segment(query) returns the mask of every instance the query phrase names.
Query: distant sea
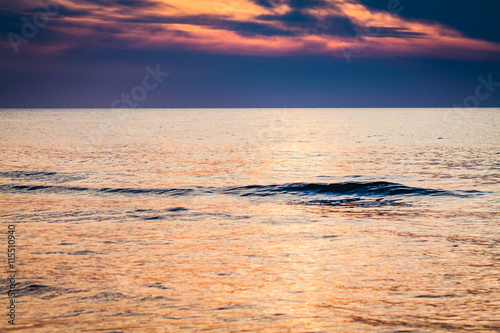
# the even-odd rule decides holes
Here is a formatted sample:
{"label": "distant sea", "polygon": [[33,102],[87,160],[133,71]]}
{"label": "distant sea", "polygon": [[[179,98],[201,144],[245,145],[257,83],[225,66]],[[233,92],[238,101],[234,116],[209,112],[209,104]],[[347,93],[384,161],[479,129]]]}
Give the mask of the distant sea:
{"label": "distant sea", "polygon": [[[500,109],[278,109],[34,109],[0,110],[0,191],[2,267],[0,332],[438,332],[500,332]],[[8,273],[8,235],[15,235],[15,273]],[[15,289],[15,325],[9,324],[9,290]],[[10,275],[15,274],[15,285],[8,284]]]}

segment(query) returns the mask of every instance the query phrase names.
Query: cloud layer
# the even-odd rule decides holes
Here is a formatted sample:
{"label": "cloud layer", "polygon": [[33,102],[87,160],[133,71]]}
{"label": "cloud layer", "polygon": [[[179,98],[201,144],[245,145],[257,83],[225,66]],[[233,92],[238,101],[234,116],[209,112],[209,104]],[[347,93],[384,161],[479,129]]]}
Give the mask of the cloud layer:
{"label": "cloud layer", "polygon": [[[459,31],[434,21],[426,21],[405,17],[404,12],[411,12],[410,4],[394,0],[388,0],[387,6],[374,6],[373,1],[341,0],[137,0],[63,0],[52,2],[45,0],[46,7],[57,8],[56,15],[48,18],[42,34],[28,43],[18,43],[19,48],[29,49],[31,53],[58,54],[84,49],[90,50],[113,49],[123,50],[134,49],[158,50],[167,49],[199,50],[216,53],[254,55],[326,55],[344,57],[426,56],[455,59],[468,59],[497,58],[500,54],[500,43],[468,37]],[[2,35],[0,49],[12,49],[12,33],[23,38],[23,26],[44,10],[38,1],[21,0],[0,7],[0,30]]]}

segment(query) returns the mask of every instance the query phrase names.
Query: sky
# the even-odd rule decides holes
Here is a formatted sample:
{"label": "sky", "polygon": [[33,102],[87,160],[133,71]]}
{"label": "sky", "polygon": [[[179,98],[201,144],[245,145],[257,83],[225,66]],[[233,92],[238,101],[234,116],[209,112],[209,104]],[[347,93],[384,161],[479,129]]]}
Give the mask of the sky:
{"label": "sky", "polygon": [[196,0],[5,0],[0,2],[0,108],[140,108],[363,107],[500,107],[500,0],[490,0]]}

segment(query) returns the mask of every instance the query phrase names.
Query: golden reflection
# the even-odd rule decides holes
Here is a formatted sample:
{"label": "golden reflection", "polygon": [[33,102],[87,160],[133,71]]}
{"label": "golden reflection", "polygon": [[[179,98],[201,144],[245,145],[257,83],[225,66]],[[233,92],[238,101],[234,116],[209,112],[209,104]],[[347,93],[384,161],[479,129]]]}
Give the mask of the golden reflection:
{"label": "golden reflection", "polygon": [[[3,112],[1,161],[2,187],[0,202],[2,224],[18,222],[20,263],[19,268],[19,323],[14,330],[0,322],[1,331],[68,332],[68,328],[80,332],[184,330],[276,332],[297,330],[362,332],[381,329],[404,330],[417,327],[426,330],[491,330],[500,302],[498,291],[498,209],[494,168],[498,163],[496,151],[497,133],[493,129],[499,115],[482,111],[481,122],[445,147],[413,142],[416,118],[431,126],[438,111],[434,109],[411,116],[404,125],[394,111],[289,110],[265,116],[257,110],[162,111],[150,110],[131,111],[123,127],[137,127],[131,135],[120,135],[118,130],[97,148],[80,141],[93,125],[88,111],[39,111],[45,116],[34,119],[32,113],[15,111]],[[389,174],[409,186],[468,188],[488,188],[481,196],[460,197],[400,198],[405,205],[386,205],[362,207],[309,205],[286,195],[257,197],[222,193],[231,186],[283,184],[293,182],[336,182],[355,179],[359,175],[381,179]],[[199,186],[211,193],[182,195],[139,192],[133,190],[187,187],[195,189]],[[10,185],[53,186],[49,189],[13,190]],[[44,136],[56,123],[58,135]],[[372,128],[386,122],[374,137]],[[470,179],[461,179],[462,171],[472,173]],[[126,192],[97,191],[105,187]],[[225,132],[215,125],[224,124]],[[78,119],[77,126],[67,124]],[[477,148],[474,139],[483,142]]]}

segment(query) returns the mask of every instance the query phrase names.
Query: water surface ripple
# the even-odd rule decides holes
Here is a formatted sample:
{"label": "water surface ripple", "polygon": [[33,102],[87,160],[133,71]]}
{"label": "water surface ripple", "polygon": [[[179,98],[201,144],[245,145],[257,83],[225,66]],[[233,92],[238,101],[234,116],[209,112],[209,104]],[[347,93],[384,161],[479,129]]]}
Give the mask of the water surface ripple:
{"label": "water surface ripple", "polygon": [[0,283],[1,332],[388,332],[500,332],[500,192],[499,109],[478,109],[464,123],[449,124],[448,109],[304,109],[62,110],[0,110],[0,217],[5,236],[8,225],[16,225],[16,327],[7,324],[7,283]]}

